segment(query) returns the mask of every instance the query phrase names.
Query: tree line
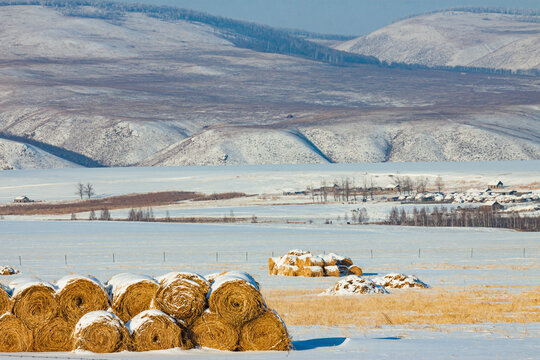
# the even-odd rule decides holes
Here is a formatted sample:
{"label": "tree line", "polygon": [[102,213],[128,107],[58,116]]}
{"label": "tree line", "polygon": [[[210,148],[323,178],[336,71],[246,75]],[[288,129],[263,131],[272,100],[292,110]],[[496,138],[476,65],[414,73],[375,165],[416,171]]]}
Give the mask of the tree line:
{"label": "tree line", "polygon": [[433,227],[482,227],[503,228],[534,232],[540,231],[540,216],[519,215],[519,212],[501,213],[487,207],[449,209],[441,206],[440,208],[434,207],[432,211],[427,211],[425,207],[419,209],[413,208],[412,213],[406,212],[403,208],[400,210],[396,207],[392,208],[384,224],[395,225]]}

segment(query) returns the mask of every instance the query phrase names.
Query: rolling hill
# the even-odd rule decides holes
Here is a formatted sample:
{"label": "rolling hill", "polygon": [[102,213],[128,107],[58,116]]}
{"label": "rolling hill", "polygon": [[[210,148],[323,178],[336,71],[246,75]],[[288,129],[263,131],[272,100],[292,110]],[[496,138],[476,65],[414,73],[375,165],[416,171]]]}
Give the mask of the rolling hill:
{"label": "rolling hill", "polygon": [[535,11],[509,13],[505,10],[457,9],[426,14],[409,18],[392,24],[367,35],[335,45],[336,49],[352,53],[374,56],[384,61],[432,66],[457,66],[517,70],[540,70],[540,13]]}
{"label": "rolling hill", "polygon": [[[540,159],[540,78],[531,76],[441,71],[382,66],[378,60],[367,56],[347,55],[320,45],[306,45],[314,35],[292,32],[223,19],[174,8],[85,2],[66,2],[58,0],[0,5],[0,140],[29,146],[65,163],[37,161],[33,166],[48,167],[69,165],[94,166],[143,166],[345,162],[506,160],[515,159]],[[16,164],[26,168],[19,152],[1,150],[5,165]]]}

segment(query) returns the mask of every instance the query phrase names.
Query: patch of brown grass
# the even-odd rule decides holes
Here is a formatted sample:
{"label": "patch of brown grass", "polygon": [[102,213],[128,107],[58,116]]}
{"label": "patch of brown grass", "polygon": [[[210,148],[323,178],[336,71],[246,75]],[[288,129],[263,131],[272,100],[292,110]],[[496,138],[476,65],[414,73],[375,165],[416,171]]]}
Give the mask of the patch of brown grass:
{"label": "patch of brown grass", "polygon": [[59,215],[105,209],[109,210],[130,208],[141,208],[173,204],[182,201],[190,200],[195,201],[216,200],[229,199],[247,196],[243,193],[224,193],[209,195],[194,192],[176,191],[163,191],[165,192],[137,193],[100,198],[96,198],[65,202],[41,202],[18,204],[11,204],[0,206],[0,215]]}
{"label": "patch of brown grass", "polygon": [[498,323],[531,323],[540,321],[540,286],[530,286],[519,292],[480,290],[453,291],[439,290],[397,291],[389,295],[366,295],[353,297],[343,296],[316,296],[323,290],[298,291],[294,292],[283,290],[268,290],[263,293],[268,306],[276,310],[288,325],[310,325],[333,326],[343,325],[364,326],[418,324],[419,325]]}

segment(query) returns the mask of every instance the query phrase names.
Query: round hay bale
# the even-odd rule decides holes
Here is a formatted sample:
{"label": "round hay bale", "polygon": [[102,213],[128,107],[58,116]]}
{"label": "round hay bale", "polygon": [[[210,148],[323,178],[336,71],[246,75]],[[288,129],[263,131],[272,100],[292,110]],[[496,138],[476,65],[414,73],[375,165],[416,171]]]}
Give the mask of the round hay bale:
{"label": "round hay bale", "polygon": [[215,273],[209,274],[204,276],[204,277],[210,284],[214,282],[214,280],[220,276],[221,276],[227,273],[227,271],[223,271],[225,272]]}
{"label": "round hay bale", "polygon": [[234,326],[239,326],[261,314],[265,310],[266,306],[259,290],[259,285],[249,274],[242,272],[230,272],[215,280],[207,296],[210,310],[222,317],[224,321]]}
{"label": "round hay bale", "polygon": [[192,347],[191,342],[185,344],[186,334],[186,330],[179,325],[177,321],[168,315],[161,311],[153,309],[144,311],[136,316],[125,325],[130,332],[132,341],[129,347],[131,351],[140,351],[161,350],[180,347],[184,349],[188,349]]}
{"label": "round hay bale", "polygon": [[301,275],[305,277],[323,277],[324,275],[324,270],[322,267],[318,266],[307,266],[309,267],[304,267],[301,271]]}
{"label": "round hay bale", "polygon": [[206,295],[210,289],[210,283],[204,278],[198,274],[179,272],[174,272],[165,275],[158,279],[159,283],[159,287],[155,295],[153,302],[153,307],[166,313],[177,319],[181,320],[188,325],[201,315],[204,310],[206,303]]}
{"label": "round hay bale", "polygon": [[58,311],[58,302],[55,293],[55,289],[53,285],[37,280],[22,279],[10,284],[13,289],[12,302],[13,305],[12,310],[13,314],[20,318],[30,330],[39,328],[47,323],[57,315]]}
{"label": "round hay bale", "polygon": [[271,350],[284,351],[291,349],[291,341],[285,325],[280,316],[274,310],[267,310],[261,315],[245,324],[241,329],[239,346],[242,351],[267,351]]}
{"label": "round hay bale", "polygon": [[355,265],[352,265],[348,267],[348,270],[349,274],[353,274],[358,276],[362,276],[363,274],[363,273],[362,269]]}
{"label": "round hay bale", "polygon": [[74,324],[84,315],[89,312],[100,310],[106,310],[109,306],[107,293],[100,281],[92,277],[88,276],[68,275],[57,281],[57,290],[56,294],[58,301],[61,313],[67,321]]}
{"label": "round hay bale", "polygon": [[341,274],[340,269],[338,266],[324,266],[325,276],[334,277],[340,277]]}
{"label": "round hay bale", "polygon": [[193,341],[197,346],[201,347],[232,351],[236,350],[238,345],[239,335],[236,328],[223,320],[218,314],[206,310],[193,324],[190,330]]}
{"label": "round hay bale", "polygon": [[72,333],[74,329],[74,323],[70,322],[61,316],[57,316],[39,328],[34,331],[33,336],[34,341],[33,344],[33,351],[38,352],[48,352],[71,351],[73,346],[72,337]]}
{"label": "round hay bale", "polygon": [[23,352],[30,351],[32,346],[32,333],[21,320],[14,315],[7,313],[2,314],[4,315],[0,315],[0,352]]}
{"label": "round hay bale", "polygon": [[154,297],[159,286],[156,280],[148,276],[123,273],[113,276],[108,282],[108,286],[111,302],[111,306],[116,314],[122,321],[127,322],[142,311],[150,309],[150,305]]}
{"label": "round hay bale", "polygon": [[12,308],[12,304],[10,296],[10,290],[6,287],[4,287],[1,283],[0,285],[0,314],[2,314],[6,312],[11,312]]}
{"label": "round hay bale", "polygon": [[90,351],[96,353],[112,353],[127,350],[130,339],[129,332],[120,318],[113,314],[105,311],[96,311],[85,314],[76,325],[73,334],[73,349]]}

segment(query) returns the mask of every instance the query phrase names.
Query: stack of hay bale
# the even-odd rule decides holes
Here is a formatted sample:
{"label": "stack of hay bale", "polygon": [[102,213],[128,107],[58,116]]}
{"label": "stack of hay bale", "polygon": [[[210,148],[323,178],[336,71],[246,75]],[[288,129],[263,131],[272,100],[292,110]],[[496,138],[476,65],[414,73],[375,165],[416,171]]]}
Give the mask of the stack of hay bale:
{"label": "stack of hay bale", "polygon": [[9,266],[0,266],[0,276],[6,276],[18,274],[20,273],[20,271],[16,269]]}
{"label": "stack of hay bale", "polygon": [[10,283],[9,287],[0,285],[0,352],[34,352],[69,351],[78,349],[101,353],[106,353],[126,350],[143,351],[176,348],[188,349],[196,346],[232,350],[289,350],[290,339],[284,324],[276,313],[266,307],[257,283],[247,273],[225,273],[210,282],[200,275],[189,273],[173,272],[156,279],[143,275],[121,274],[112,277],[105,286],[96,279],[88,276],[67,276],[52,284],[36,280],[20,280]]}
{"label": "stack of hay bale", "polygon": [[270,275],[296,276],[313,277],[333,276],[336,277],[351,275],[352,274],[362,276],[362,271],[358,266],[354,265],[350,258],[337,255],[333,253],[322,255],[313,255],[310,251],[296,250],[291,250],[286,255],[278,257],[270,257],[268,263]]}
{"label": "stack of hay bale", "polygon": [[348,295],[371,294],[386,294],[388,293],[383,286],[378,285],[372,281],[368,279],[355,275],[349,275],[339,281],[332,287],[325,291],[322,295]]}
{"label": "stack of hay bale", "polygon": [[399,273],[391,273],[381,277],[377,277],[372,279],[374,283],[375,283],[386,288],[399,288],[397,289],[406,288],[430,288],[427,284],[423,282],[417,277],[413,275],[407,275]]}

